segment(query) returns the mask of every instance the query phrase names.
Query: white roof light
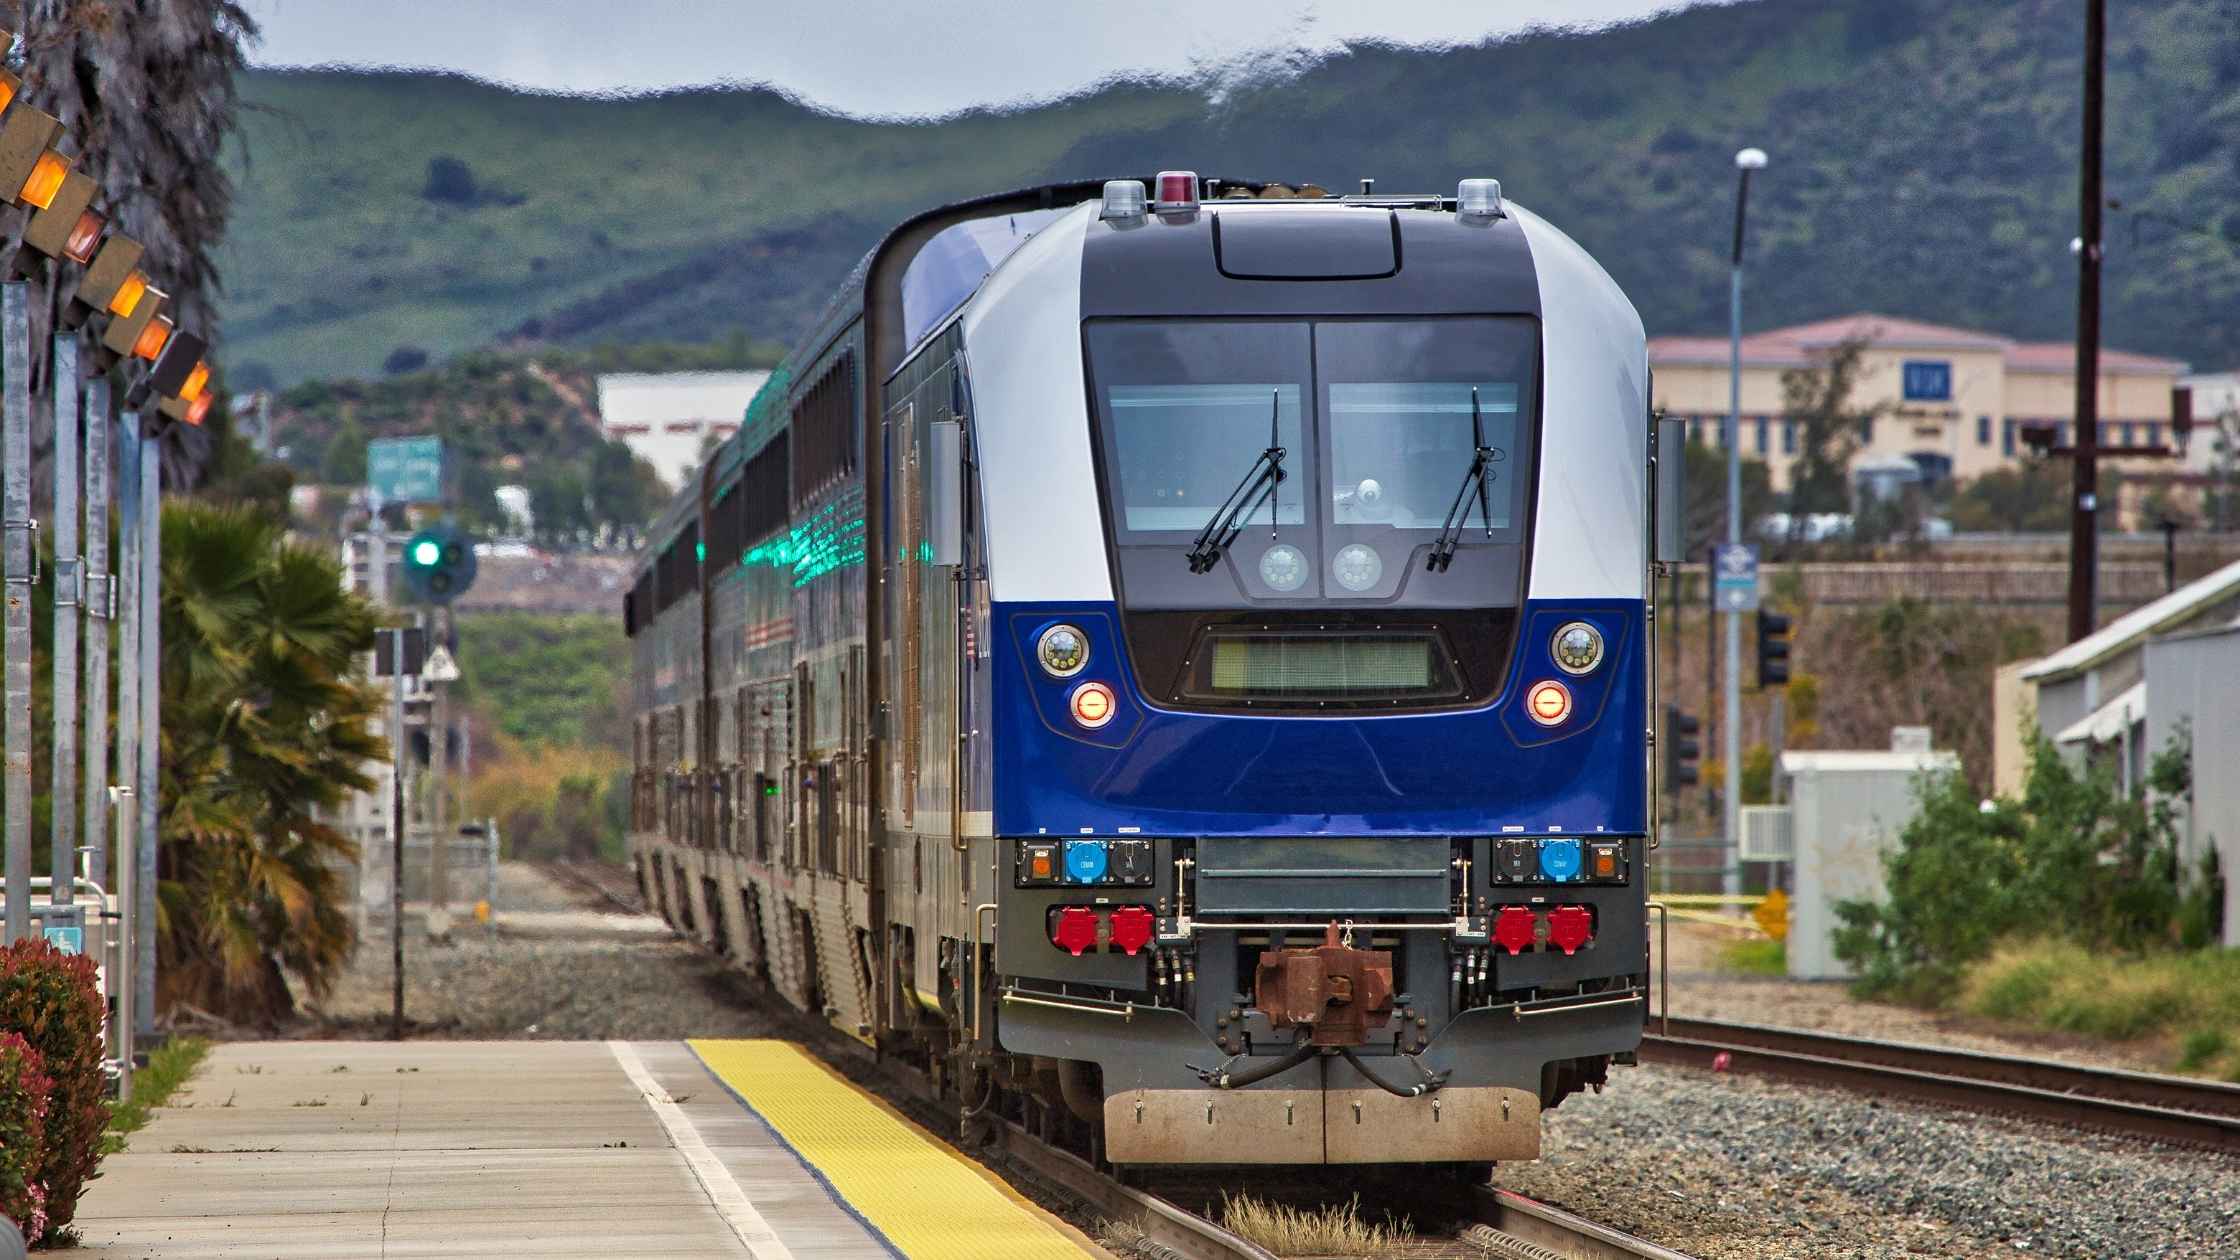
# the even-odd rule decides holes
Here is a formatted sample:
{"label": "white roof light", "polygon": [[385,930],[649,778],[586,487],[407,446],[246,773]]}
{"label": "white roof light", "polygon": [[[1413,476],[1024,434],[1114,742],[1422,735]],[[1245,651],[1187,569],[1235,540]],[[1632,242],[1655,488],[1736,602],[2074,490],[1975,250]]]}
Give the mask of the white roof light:
{"label": "white roof light", "polygon": [[1746,170],[1755,170],[1762,169],[1767,165],[1768,157],[1764,150],[1754,147],[1739,150],[1735,156],[1735,163],[1738,168]]}
{"label": "white roof light", "polygon": [[1498,179],[1486,178],[1461,179],[1458,189],[1457,204],[1458,212],[1464,216],[1501,217],[1503,213],[1501,187]]}
{"label": "white roof light", "polygon": [[1101,218],[1105,220],[1136,218],[1146,214],[1147,191],[1143,182],[1132,180],[1115,180],[1104,183]]}

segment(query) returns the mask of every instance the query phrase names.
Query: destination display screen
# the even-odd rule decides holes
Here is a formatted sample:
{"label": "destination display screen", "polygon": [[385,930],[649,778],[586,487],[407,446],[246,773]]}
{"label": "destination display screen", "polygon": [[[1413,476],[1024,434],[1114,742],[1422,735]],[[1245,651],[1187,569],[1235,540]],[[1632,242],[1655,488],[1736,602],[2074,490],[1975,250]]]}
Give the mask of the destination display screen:
{"label": "destination display screen", "polygon": [[1329,701],[1353,704],[1375,700],[1420,701],[1462,693],[1439,632],[1431,627],[1359,632],[1217,626],[1205,629],[1192,660],[1187,693],[1201,699],[1264,701],[1293,704]]}

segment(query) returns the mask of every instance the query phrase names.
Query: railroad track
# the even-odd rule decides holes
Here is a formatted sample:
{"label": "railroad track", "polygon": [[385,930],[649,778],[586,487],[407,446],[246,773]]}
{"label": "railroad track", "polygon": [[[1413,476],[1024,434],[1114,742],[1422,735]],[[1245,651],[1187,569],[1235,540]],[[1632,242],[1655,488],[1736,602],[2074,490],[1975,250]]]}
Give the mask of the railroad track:
{"label": "railroad track", "polygon": [[612,908],[628,914],[642,914],[648,911],[638,898],[634,879],[628,872],[605,863],[584,863],[560,860],[540,860],[529,863],[532,867],[556,881],[605,903],[602,909]]}
{"label": "railroad track", "polygon": [[1861,1090],[1978,1111],[2017,1115],[2075,1127],[2240,1155],[2240,1085],[2236,1085],[1949,1048],[1842,1037],[1800,1030],[1676,1017],[1653,1023],[1640,1051],[1645,1060],[1766,1075],[1799,1082]]}

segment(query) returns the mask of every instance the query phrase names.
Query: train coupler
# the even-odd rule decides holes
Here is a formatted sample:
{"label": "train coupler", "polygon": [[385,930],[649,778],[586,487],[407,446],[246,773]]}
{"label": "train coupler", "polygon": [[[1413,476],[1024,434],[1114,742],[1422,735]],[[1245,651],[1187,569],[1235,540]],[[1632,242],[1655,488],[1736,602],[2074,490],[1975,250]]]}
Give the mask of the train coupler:
{"label": "train coupler", "polygon": [[1318,947],[1264,950],[1255,969],[1254,1000],[1276,1029],[1308,1028],[1308,1044],[1319,1047],[1348,1047],[1366,1044],[1370,1031],[1384,1026],[1392,1016],[1394,1001],[1391,952],[1352,947],[1353,926],[1332,921],[1326,925],[1324,942]]}

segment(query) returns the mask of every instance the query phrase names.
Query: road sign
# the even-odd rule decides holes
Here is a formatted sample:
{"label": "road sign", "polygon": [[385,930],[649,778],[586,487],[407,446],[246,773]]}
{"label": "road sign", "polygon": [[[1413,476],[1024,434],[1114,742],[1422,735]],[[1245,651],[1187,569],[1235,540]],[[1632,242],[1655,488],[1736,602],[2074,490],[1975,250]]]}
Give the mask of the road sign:
{"label": "road sign", "polygon": [[78,955],[83,953],[83,927],[78,925],[50,925],[43,928],[43,935],[46,942],[54,947],[60,952],[67,955]]}
{"label": "road sign", "polygon": [[441,439],[434,437],[375,439],[367,445],[368,490],[384,503],[432,503],[443,498],[443,451]]}
{"label": "road sign", "polygon": [[459,681],[461,674],[455,660],[444,645],[438,644],[428,653],[420,672],[423,680],[432,683],[449,683]]}
{"label": "road sign", "polygon": [[1759,607],[1757,548],[1751,544],[1727,543],[1714,547],[1713,564],[1716,603],[1719,611],[1736,613],[1753,612]]}

